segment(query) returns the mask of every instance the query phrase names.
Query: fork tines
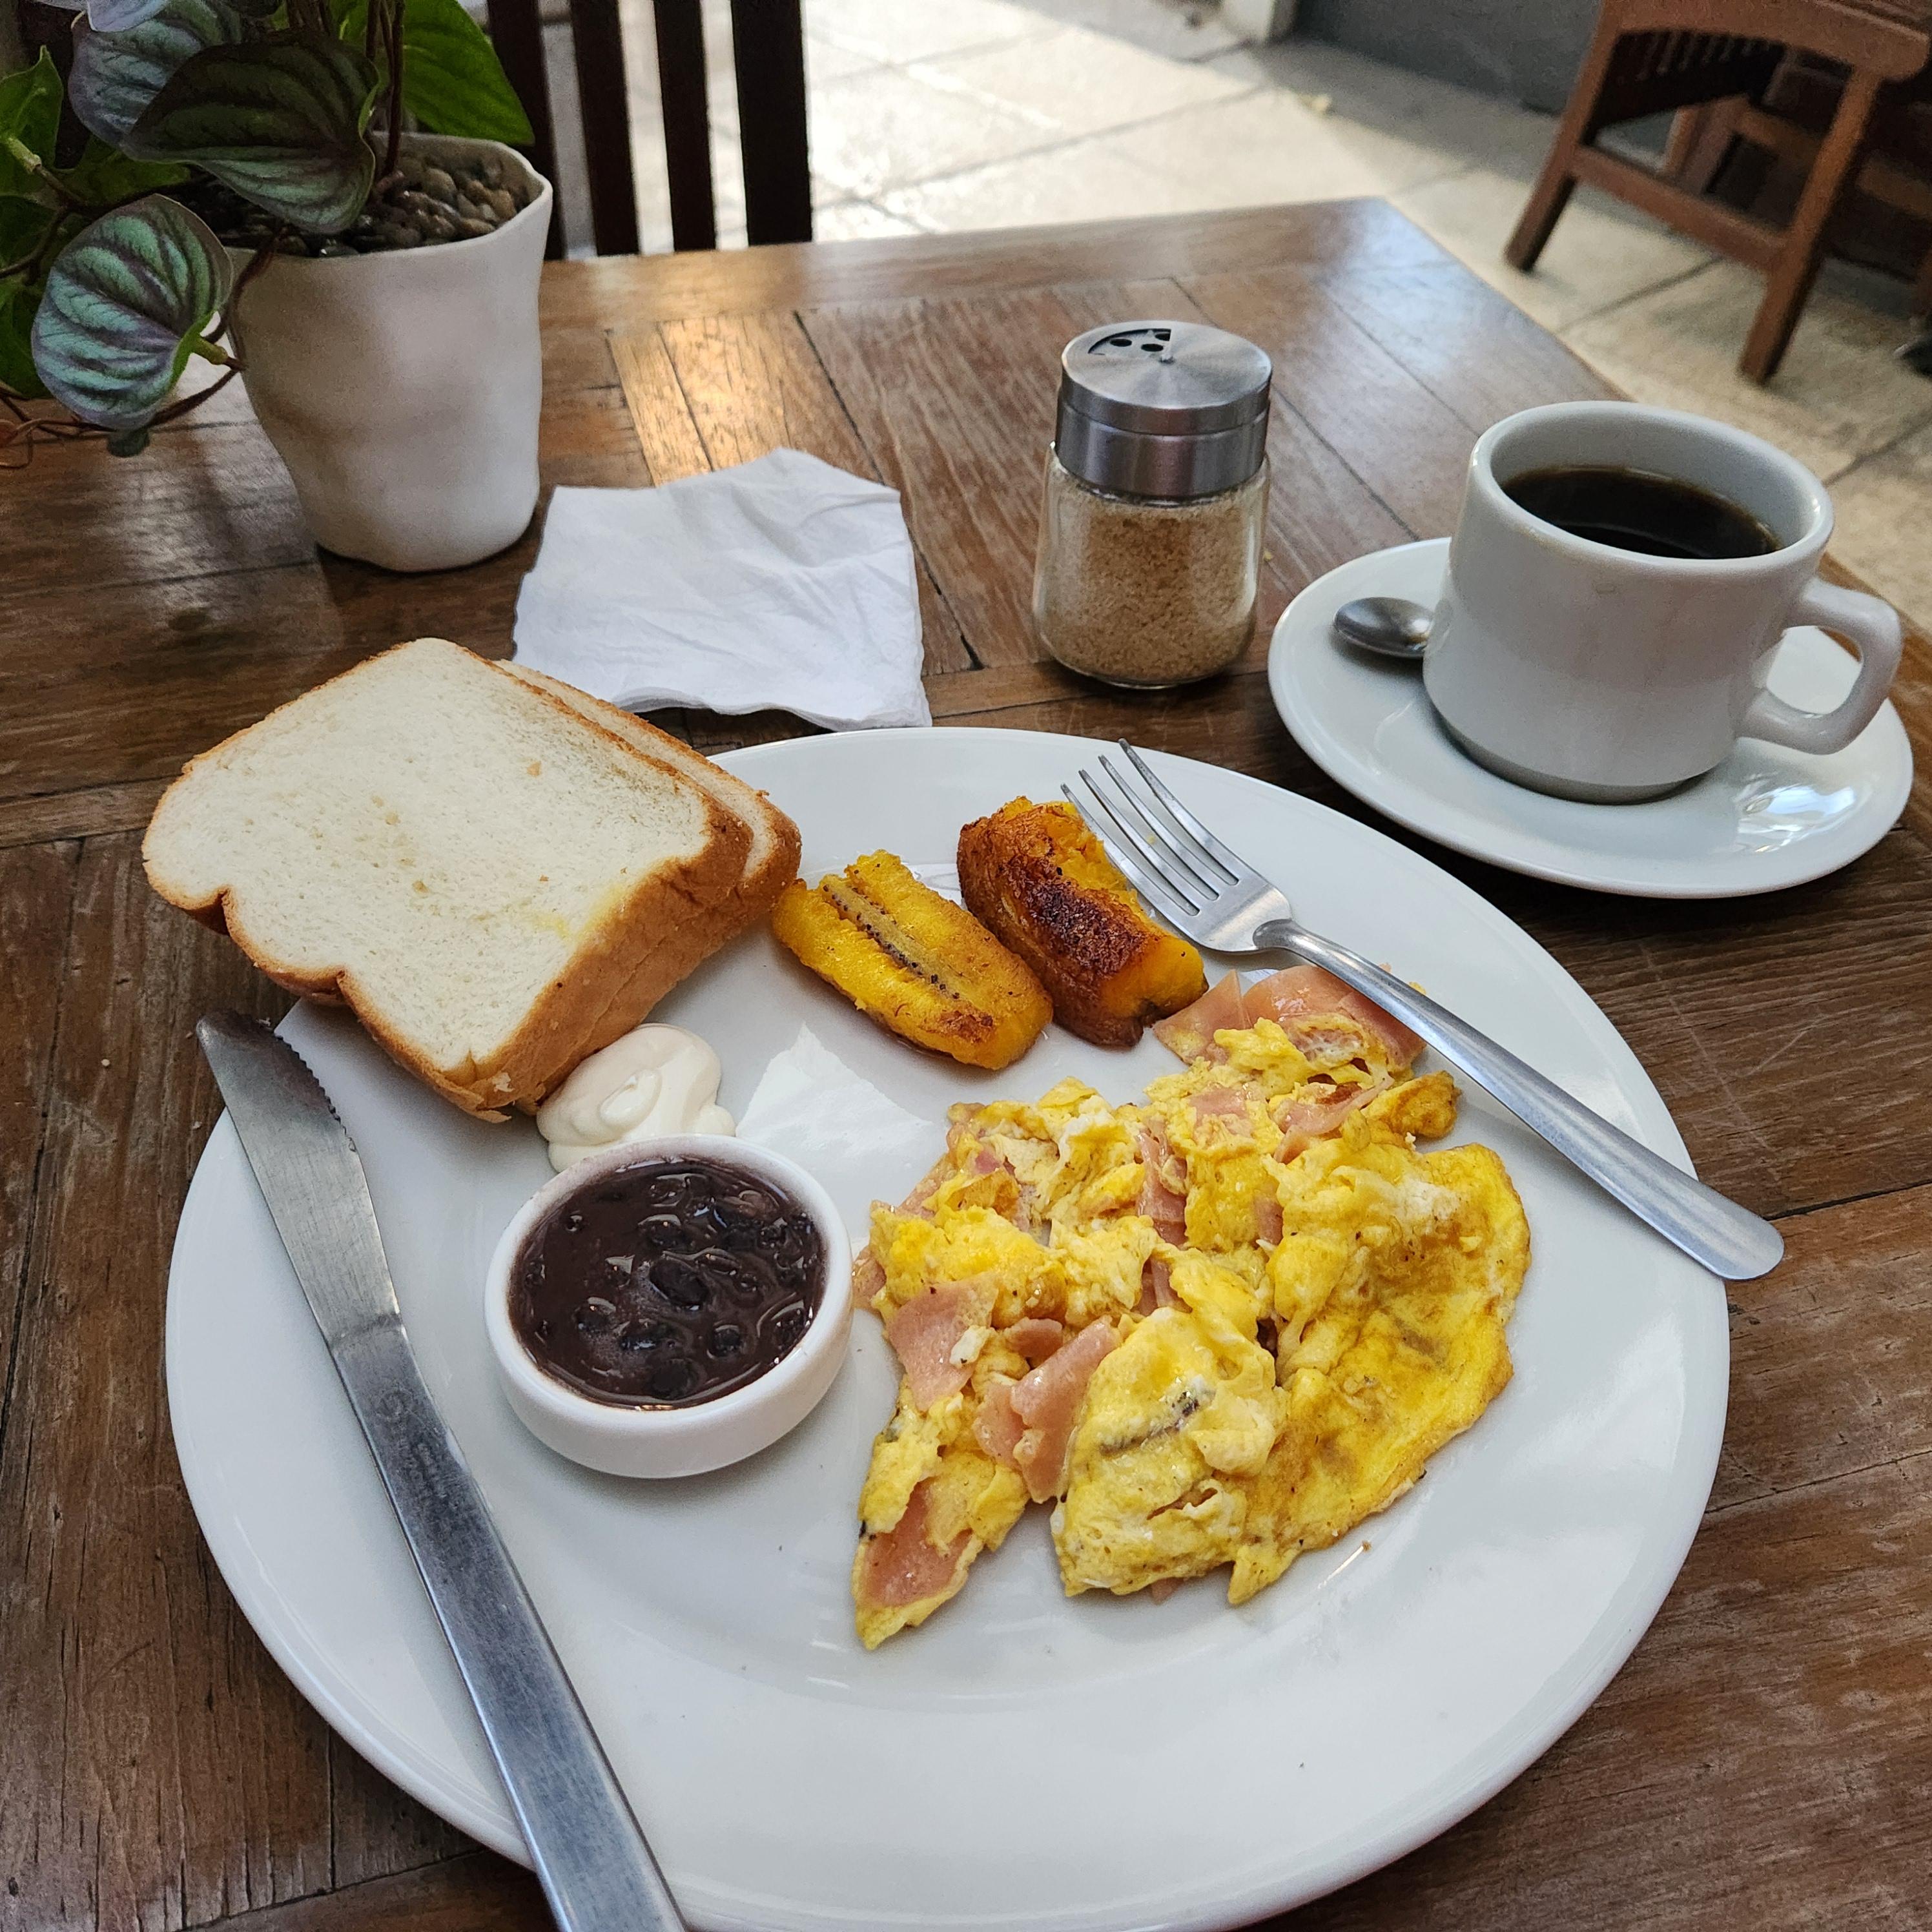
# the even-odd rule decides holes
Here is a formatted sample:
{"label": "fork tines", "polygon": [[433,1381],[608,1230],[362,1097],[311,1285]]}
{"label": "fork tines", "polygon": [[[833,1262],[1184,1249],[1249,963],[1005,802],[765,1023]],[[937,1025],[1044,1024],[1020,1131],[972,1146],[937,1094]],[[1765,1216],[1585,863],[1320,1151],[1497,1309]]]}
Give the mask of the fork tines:
{"label": "fork tines", "polygon": [[1116,866],[1168,917],[1177,921],[1188,920],[1208,908],[1228,888],[1240,884],[1248,868],[1198,820],[1150,768],[1137,750],[1123,739],[1118,746],[1143,782],[1137,787],[1105,753],[1099,759],[1100,772],[1083,767],[1078,776],[1090,797],[1090,806],[1063,784],[1063,794],[1082,812]]}

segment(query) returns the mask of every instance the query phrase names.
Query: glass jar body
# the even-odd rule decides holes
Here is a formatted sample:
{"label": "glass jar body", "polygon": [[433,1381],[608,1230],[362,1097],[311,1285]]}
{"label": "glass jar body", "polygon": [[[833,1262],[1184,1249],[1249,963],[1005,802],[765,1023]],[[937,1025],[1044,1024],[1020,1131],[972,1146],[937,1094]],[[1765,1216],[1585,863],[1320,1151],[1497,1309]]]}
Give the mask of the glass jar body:
{"label": "glass jar body", "polygon": [[1138,498],[1106,492],[1071,474],[1048,450],[1034,594],[1034,621],[1045,648],[1067,668],[1108,682],[1136,688],[1161,688],[1186,683],[1223,670],[1242,653],[1252,634],[1269,482],[1267,462],[1241,484],[1208,496],[1184,500]]}

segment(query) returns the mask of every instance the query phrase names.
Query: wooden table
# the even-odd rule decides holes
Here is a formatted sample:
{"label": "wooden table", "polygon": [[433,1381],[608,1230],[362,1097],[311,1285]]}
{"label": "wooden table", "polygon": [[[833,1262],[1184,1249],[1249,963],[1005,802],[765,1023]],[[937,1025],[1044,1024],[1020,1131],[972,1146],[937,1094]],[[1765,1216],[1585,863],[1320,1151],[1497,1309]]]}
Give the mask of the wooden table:
{"label": "wooden table", "polygon": [[[405,579],[315,554],[284,472],[238,396],[127,461],[62,447],[0,483],[0,1927],[459,1932],[544,1924],[532,1884],[410,1802],[335,1738],[268,1658],[215,1575],[183,1493],[166,1422],[160,1355],[165,1269],[179,1203],[217,1106],[189,1028],[208,1007],[286,1004],[225,944],[150,896],[139,866],[139,828],[184,758],[381,646],[430,632],[500,655],[533,540],[466,572]],[[1311,577],[1376,546],[1450,530],[1472,439],[1506,411],[1604,388],[1567,351],[1378,202],[1067,230],[550,266],[544,272],[548,481],[642,485],[792,445],[900,488],[919,551],[932,708],[940,718],[1135,738],[1227,764],[1355,812],[1276,722],[1260,670],[1268,624]],[[1733,1395],[1724,1454],[1703,1528],[1670,1600],[1621,1676],[1564,1739],[1481,1812],[1397,1866],[1304,1912],[1297,1928],[1917,1927],[1932,1916],[1932,795],[1922,783],[1901,827],[1838,877],[1764,900],[1690,906],[1601,898],[1531,882],[1427,848],[1547,944],[1617,1022],[1665,1093],[1703,1174],[1784,1226],[1790,1256],[1774,1276],[1732,1291]],[[1040,662],[1026,619],[1039,476],[1060,344],[1089,325],[1143,314],[1200,315],[1262,342],[1278,371],[1264,626],[1235,674],[1182,695],[1136,699],[1087,686]],[[1915,638],[1898,697],[1924,762],[1932,744],[1932,650]],[[682,721],[706,745],[800,729],[785,719]]]}

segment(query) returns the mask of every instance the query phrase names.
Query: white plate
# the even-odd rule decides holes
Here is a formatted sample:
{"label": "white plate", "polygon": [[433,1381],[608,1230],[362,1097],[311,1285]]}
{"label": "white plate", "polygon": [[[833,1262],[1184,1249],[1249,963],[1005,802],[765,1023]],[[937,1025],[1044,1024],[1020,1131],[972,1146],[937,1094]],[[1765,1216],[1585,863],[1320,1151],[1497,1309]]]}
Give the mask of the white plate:
{"label": "white plate", "polygon": [[[1456,850],[1533,876],[1624,896],[1699,898],[1750,896],[1801,884],[1841,868],[1871,848],[1898,819],[1910,794],[1913,766],[1909,740],[1889,702],[1850,748],[1822,758],[1745,740],[1717,770],[1673,796],[1642,803],[1605,806],[1556,798],[1509,782],[1470,760],[1442,732],[1416,670],[1340,644],[1330,629],[1334,610],[1351,598],[1378,594],[1406,597],[1432,609],[1438,596],[1449,543],[1442,538],[1400,546],[1354,560],[1309,585],[1282,615],[1269,656],[1269,682],[1278,712],[1304,750],[1342,786],[1396,821]],[[1771,688],[1789,701],[1812,710],[1833,707],[1850,688],[1856,661],[1823,632],[1807,627],[1790,634],[1772,668]]]}
{"label": "white plate", "polygon": [[[1596,1696],[1648,1624],[1694,1535],[1714,1470],[1726,1406],[1728,1340],[1722,1291],[1473,1092],[1457,1133],[1501,1150],[1527,1203],[1536,1257],[1511,1330],[1515,1381],[1402,1503],[1237,1612],[1213,1580],[1154,1603],[1060,1594],[1042,1512],[1034,1512],[932,1623],[867,1656],[853,1637],[848,1586],[859,1483],[896,1383],[877,1324],[862,1321],[846,1372],[802,1429],[752,1462],[708,1478],[656,1485],[596,1477],[539,1448],[500,1396],[478,1306],[484,1266],[500,1229],[548,1172],[533,1126],[474,1123],[400,1072],[340,1013],[302,1006],[284,1027],[326,1084],[362,1150],[404,1309],[423,1367],[687,1912],[704,1928],[1065,1929],[1228,1926],[1318,1895],[1400,1855],[1466,1814],[1538,1756]],[[400,1534],[228,1123],[212,1136],[184,1207],[170,1279],[166,1364],[175,1436],[190,1494],[224,1578],[273,1654],[328,1721],[382,1770],[454,1824],[514,1857],[518,1835]],[[1159,769],[1201,815],[1280,874],[1312,924],[1411,976],[1652,1146],[1682,1162],[1683,1146],[1654,1088],[1604,1015],[1531,939],[1458,882],[1373,830],[1240,775],[1163,756]],[[1150,1039],[1130,1054],[1090,1048],[1055,1028],[1004,1075],[960,1070],[882,1034],[757,934],[711,963],[660,1010],[721,1048],[726,1103],[818,1174],[859,1233],[872,1196],[898,1197],[936,1154],[946,1105],[964,1096],[1037,1094],[1070,1072],[1123,1099],[1172,1061]],[[748,749],[725,761],[799,819],[808,876],[887,843],[911,862],[945,868],[961,824],[1022,792],[1048,799],[1098,747],[1032,733],[934,730],[823,737]]]}

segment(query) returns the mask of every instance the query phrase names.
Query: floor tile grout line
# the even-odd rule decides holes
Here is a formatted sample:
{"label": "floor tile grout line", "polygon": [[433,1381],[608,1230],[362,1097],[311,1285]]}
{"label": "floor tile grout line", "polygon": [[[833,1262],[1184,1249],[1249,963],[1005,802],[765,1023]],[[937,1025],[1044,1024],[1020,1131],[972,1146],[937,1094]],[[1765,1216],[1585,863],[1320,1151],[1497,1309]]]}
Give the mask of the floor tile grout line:
{"label": "floor tile grout line", "polygon": [[[1058,28],[1049,16],[1042,16],[1043,23],[1037,28],[925,54],[884,57],[825,34],[814,34],[808,25],[804,38],[866,61],[872,69],[888,68],[901,71],[917,61],[955,58],[1024,44],[1050,37]],[[860,77],[866,69],[857,73],[832,76],[820,85],[831,86],[845,80]],[[809,55],[808,51],[806,64],[808,76]]]}
{"label": "floor tile grout line", "polygon": [[[1091,142],[1111,141],[1208,108],[1227,109],[1258,96],[1287,94],[1298,100],[1292,89],[1277,88],[1264,81],[1212,102],[1188,103],[1100,128],[1067,134],[1064,138],[933,175],[898,181],[871,190],[842,187],[842,198],[881,202],[886,196],[914,189],[938,187],[1017,162],[1035,160]],[[1478,158],[1460,154],[1447,170],[1404,183],[1400,188],[1376,190],[1376,196],[1397,206],[1400,198],[1424,188],[1436,188],[1478,170],[1484,164]],[[918,218],[898,208],[882,207],[880,211],[908,220]],[[1408,217],[1448,249],[1417,216]]]}
{"label": "floor tile grout line", "polygon": [[1569,340],[1568,332],[1610,315],[1621,309],[1686,283],[1719,266],[1723,258],[1712,254],[1700,262],[1662,278],[1655,282],[1627,292],[1571,318],[1551,332],[1580,356],[1584,352]]}
{"label": "floor tile grout line", "polygon": [[[1262,80],[1214,100],[1186,103],[1107,126],[1067,134],[1064,137],[934,174],[895,180],[874,189],[856,189],[840,184],[842,198],[877,200],[913,190],[936,188],[1016,163],[1035,160],[1090,142],[1110,142],[1208,109],[1226,110],[1259,96],[1286,96],[1298,102],[1303,100],[1298,92]],[[1379,187],[1372,192],[1399,208],[1401,198],[1425,188],[1436,188],[1479,170],[1484,164],[1481,158],[1458,152],[1446,169],[1403,182],[1399,187]],[[966,96],[1007,112],[1018,111],[996,97],[974,94]],[[909,220],[918,218],[899,208],[884,208],[881,211]],[[1412,213],[1408,217],[1446,248],[1424,222]],[[1448,158],[1448,151],[1438,149],[1438,154]],[[1600,312],[1591,310],[1581,320]]]}
{"label": "floor tile grout line", "polygon": [[1875,460],[1886,456],[1906,442],[1932,427],[1932,395],[1928,395],[1924,414],[1913,417],[1898,433],[1882,443],[1853,458],[1850,462],[1821,480],[1832,484],[1838,482]]}
{"label": "floor tile grout line", "polygon": [[[914,188],[930,188],[1018,161],[1036,160],[1088,142],[1109,140],[1120,134],[1136,132],[1210,105],[1222,109],[1271,90],[1259,84],[1214,103],[1192,103],[1088,132],[1067,134],[1063,137],[928,176],[905,178],[872,189],[845,188],[848,198],[878,198]],[[888,209],[883,211],[897,214],[900,211]]]}
{"label": "floor tile grout line", "polygon": [[[1421,177],[1398,188],[1386,191],[1384,196],[1394,206],[1401,197],[1412,195],[1426,189],[1438,189],[1475,173],[1485,165],[1480,160],[1466,156],[1460,158],[1456,164],[1442,173]],[[1422,225],[1416,216],[1408,214],[1407,218]],[[1352,123],[1359,127],[1366,123]]]}

